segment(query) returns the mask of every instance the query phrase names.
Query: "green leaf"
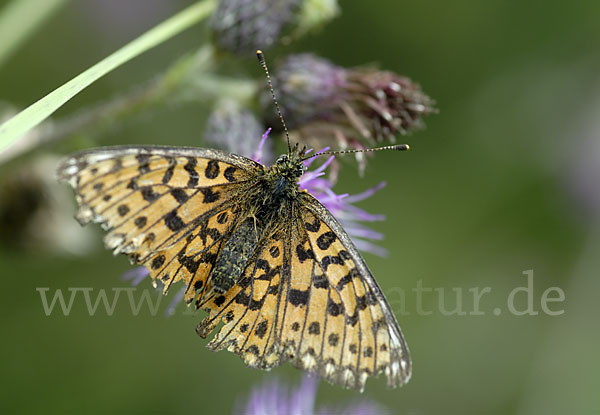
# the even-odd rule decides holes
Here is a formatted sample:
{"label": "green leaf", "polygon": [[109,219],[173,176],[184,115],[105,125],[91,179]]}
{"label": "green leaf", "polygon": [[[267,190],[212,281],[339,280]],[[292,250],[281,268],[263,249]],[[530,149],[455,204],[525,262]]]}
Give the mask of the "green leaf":
{"label": "green leaf", "polygon": [[215,7],[215,0],[203,0],[198,2],[158,25],[91,67],[16,115],[0,126],[0,154],[8,147],[37,125],[48,117],[79,92],[106,74],[139,55],[178,34],[207,17]]}

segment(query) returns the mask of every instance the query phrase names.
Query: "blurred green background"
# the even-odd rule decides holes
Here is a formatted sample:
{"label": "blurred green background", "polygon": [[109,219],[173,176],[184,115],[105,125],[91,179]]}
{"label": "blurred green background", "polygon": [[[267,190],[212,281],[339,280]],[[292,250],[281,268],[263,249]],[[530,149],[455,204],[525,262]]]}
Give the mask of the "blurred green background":
{"label": "blurred green background", "polygon": [[[412,353],[414,372],[411,382],[399,390],[387,390],[383,378],[368,381],[364,397],[380,402],[397,414],[588,414],[600,412],[599,306],[600,226],[600,2],[592,1],[405,1],[390,0],[375,2],[342,2],[342,14],[320,32],[268,54],[271,62],[295,52],[311,51],[346,67],[376,62],[381,68],[410,76],[435,100],[441,113],[426,118],[427,129],[399,139],[412,145],[410,153],[381,153],[369,164],[363,180],[350,165],[343,169],[336,190],[356,193],[386,179],[389,186],[360,205],[370,212],[387,214],[387,221],[373,225],[387,236],[382,244],[392,253],[387,259],[366,254],[366,260],[394,308]],[[88,286],[96,290],[130,286],[118,277],[130,267],[127,260],[102,249],[100,228],[94,225],[88,255],[61,255],[42,245],[16,244],[18,229],[3,230],[0,263],[3,284],[0,296],[2,375],[0,406],[4,413],[231,413],[234,401],[245,398],[252,387],[271,375],[297,385],[302,373],[286,365],[267,373],[246,368],[239,358],[227,352],[210,353],[193,330],[204,314],[186,315],[183,306],[169,319],[162,314],[172,294],[162,300],[160,312],[153,316],[146,307],[134,317],[124,296],[111,317],[102,310],[90,317],[80,293],[68,318],[57,310],[46,317],[37,288],[64,289]],[[0,100],[22,109],[191,2],[134,0],[122,1],[80,0],[66,3],[0,67]],[[93,145],[137,143],[202,145],[202,132],[210,104],[162,105],[91,138],[83,136],[41,152],[58,154]],[[201,24],[100,79],[56,113],[56,119],[115,96],[154,77],[176,59],[206,40],[206,30]],[[526,270],[533,270],[533,306],[538,315],[515,315],[506,308],[510,291],[527,285]],[[322,383],[318,393],[318,403],[347,402],[358,394]],[[546,315],[540,306],[543,292],[553,286],[565,292],[565,301],[549,303],[550,310],[565,310],[558,316]],[[32,160],[30,156],[0,168],[2,183]],[[464,315],[447,315],[438,308],[453,309],[456,301],[455,289],[462,290]],[[491,290],[480,302],[481,315],[473,315],[472,288]],[[422,308],[431,314],[419,313],[415,290],[418,284],[438,291],[424,293]],[[251,77],[263,76],[253,58],[241,61]],[[517,310],[528,307],[523,291],[514,297]],[[69,216],[74,212],[74,201],[63,207]],[[1,203],[13,202],[5,191]],[[406,293],[402,304],[399,289]]]}

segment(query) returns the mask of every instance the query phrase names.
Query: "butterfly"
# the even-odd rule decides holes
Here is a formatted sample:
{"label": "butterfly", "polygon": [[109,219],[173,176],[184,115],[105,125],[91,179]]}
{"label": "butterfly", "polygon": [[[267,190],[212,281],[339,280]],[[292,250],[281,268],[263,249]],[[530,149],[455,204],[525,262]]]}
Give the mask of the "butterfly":
{"label": "butterfly", "polygon": [[185,283],[185,302],[208,312],[208,316],[197,326],[197,333],[205,339],[222,321],[222,326],[207,347],[214,351],[226,349],[240,355],[248,366],[267,370],[288,361],[297,367],[318,374],[331,383],[362,390],[369,376],[384,373],[390,387],[400,386],[410,380],[411,361],[401,330],[378,284],[346,232],[328,210],[313,196],[298,186],[297,180],[306,170],[304,163],[306,149],[295,144],[269,168],[247,157],[212,149],[156,146],[122,146],[93,149],[73,154],[59,164],[57,177],[73,186],[79,207],[76,217],[80,223],[99,222],[107,232],[104,241],[107,248],[129,256],[132,262],[146,266],[153,281],[162,281],[165,294],[175,282]]}

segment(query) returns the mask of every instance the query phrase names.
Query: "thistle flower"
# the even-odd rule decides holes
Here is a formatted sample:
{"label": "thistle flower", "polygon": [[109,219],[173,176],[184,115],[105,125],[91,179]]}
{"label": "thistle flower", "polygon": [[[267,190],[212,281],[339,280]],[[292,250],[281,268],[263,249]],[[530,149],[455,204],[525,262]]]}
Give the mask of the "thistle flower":
{"label": "thistle flower", "polygon": [[[311,54],[290,55],[280,66],[273,76],[273,84],[279,96],[285,97],[280,107],[290,128],[300,135],[299,141],[318,147],[334,144],[343,148],[348,147],[362,148],[366,145],[373,145],[385,140],[395,142],[396,134],[405,134],[423,126],[422,117],[434,111],[432,100],[421,91],[420,87],[409,79],[391,72],[381,71],[371,68],[356,68],[346,69],[335,65],[327,60]],[[272,114],[270,101],[267,95],[262,101],[268,114]],[[269,124],[277,125],[277,121],[268,116]]]}
{"label": "thistle flower", "polygon": [[248,415],[323,415],[328,414],[351,415],[383,415],[389,413],[386,408],[365,399],[360,399],[343,406],[342,405],[325,407],[315,408],[318,378],[308,375],[304,375],[298,388],[292,390],[281,382],[276,380],[266,381],[253,389],[245,405],[239,405],[233,413]]}
{"label": "thistle flower", "polygon": [[[289,41],[290,37],[296,38],[305,33],[320,26],[338,14],[337,0],[221,0],[211,19],[210,25],[213,30],[215,39],[220,48],[239,54],[252,54],[258,49],[265,50],[274,45],[279,41]],[[282,36],[282,32],[292,25],[291,36],[286,37]]]}

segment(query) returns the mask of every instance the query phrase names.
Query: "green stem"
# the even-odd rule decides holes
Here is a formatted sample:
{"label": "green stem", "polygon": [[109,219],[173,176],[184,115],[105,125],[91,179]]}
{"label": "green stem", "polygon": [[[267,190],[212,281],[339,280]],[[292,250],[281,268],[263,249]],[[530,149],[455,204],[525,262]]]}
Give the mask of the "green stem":
{"label": "green stem", "polygon": [[155,79],[119,95],[108,101],[79,111],[63,119],[49,120],[30,132],[27,137],[19,141],[19,146],[14,146],[0,155],[0,162],[9,160],[57,142],[66,140],[81,135],[101,135],[105,129],[118,124],[138,113],[149,110],[166,102],[201,102],[212,103],[223,98],[233,99],[243,106],[249,106],[256,93],[257,84],[253,80],[222,77],[214,74],[215,59],[213,46],[202,46],[196,53],[187,55],[171,65],[168,69]]}

